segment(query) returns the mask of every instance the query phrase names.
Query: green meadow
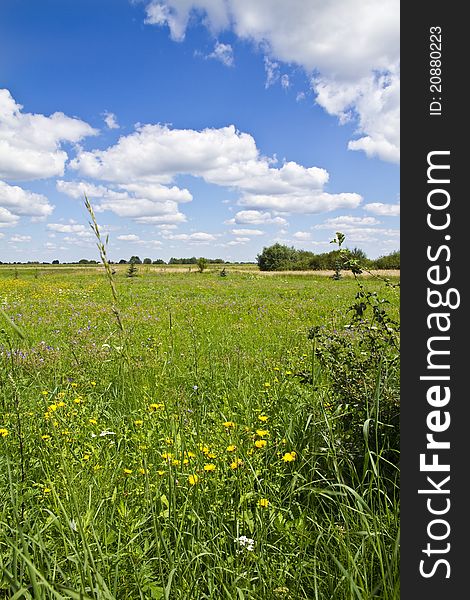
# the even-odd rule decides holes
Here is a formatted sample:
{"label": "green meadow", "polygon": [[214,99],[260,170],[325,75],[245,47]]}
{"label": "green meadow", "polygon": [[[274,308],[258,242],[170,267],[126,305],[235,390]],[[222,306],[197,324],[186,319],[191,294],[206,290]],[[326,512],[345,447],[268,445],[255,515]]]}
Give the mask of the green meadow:
{"label": "green meadow", "polygon": [[399,278],[345,277],[337,281],[323,274],[262,274],[253,267],[226,267],[226,277],[214,265],[200,274],[195,267],[169,270],[139,265],[136,277],[127,277],[123,266],[113,276],[117,302],[103,267],[4,266],[0,267],[0,540],[0,597],[15,599],[120,599],[395,600],[399,599],[398,354]]}

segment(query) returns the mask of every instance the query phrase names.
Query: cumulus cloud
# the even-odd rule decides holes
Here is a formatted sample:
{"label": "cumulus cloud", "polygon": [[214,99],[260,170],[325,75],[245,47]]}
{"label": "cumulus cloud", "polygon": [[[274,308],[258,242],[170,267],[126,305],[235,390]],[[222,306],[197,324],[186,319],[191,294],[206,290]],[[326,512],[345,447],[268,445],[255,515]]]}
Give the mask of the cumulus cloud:
{"label": "cumulus cloud", "polygon": [[265,52],[266,88],[280,78],[279,63],[300,65],[312,76],[312,87],[317,96],[317,102],[343,122],[346,114],[357,121],[359,138],[350,142],[349,148],[396,163],[399,156],[398,122],[400,5],[398,0],[339,0],[324,2],[306,2],[302,0],[259,0],[255,3],[249,0],[153,0],[147,4],[147,24],[168,26],[173,40],[183,41],[191,16],[202,15],[204,23],[215,33],[230,28],[239,38],[253,42]]}
{"label": "cumulus cloud", "polygon": [[344,215],[333,218],[327,219],[324,223],[314,226],[314,228],[319,229],[346,229],[354,227],[362,226],[366,226],[368,227],[380,224],[380,221],[373,217],[359,217]]}
{"label": "cumulus cloud", "polygon": [[7,221],[12,224],[16,223],[21,216],[25,216],[30,217],[34,220],[41,220],[52,214],[54,207],[49,202],[47,198],[41,194],[34,193],[15,185],[10,185],[0,180],[0,206],[2,210],[3,218],[6,219],[9,213],[13,216]]}
{"label": "cumulus cloud", "polygon": [[310,240],[311,236],[311,235],[309,232],[299,231],[293,234],[293,238],[296,240]]}
{"label": "cumulus cloud", "polygon": [[232,219],[226,221],[226,224],[249,225],[260,225],[264,224],[266,225],[273,224],[282,226],[287,224],[287,220],[282,217],[274,216],[269,212],[265,211],[265,212],[257,210],[244,210],[236,213]]}
{"label": "cumulus cloud", "polygon": [[313,229],[321,229],[333,231],[341,231],[346,234],[348,242],[357,243],[381,242],[381,244],[390,243],[396,243],[399,238],[400,232],[396,229],[381,227],[381,222],[373,217],[357,217],[345,215],[329,219],[321,223],[314,226]]}
{"label": "cumulus cloud", "polygon": [[217,234],[212,234],[204,232],[196,232],[189,234],[181,233],[183,234],[178,234],[164,233],[165,239],[172,240],[186,241],[190,242],[205,243],[216,240],[218,236]]}
{"label": "cumulus cloud", "polygon": [[139,236],[138,236],[134,234],[124,234],[126,235],[121,235],[117,236],[117,240],[126,241],[136,241],[140,240]]}
{"label": "cumulus cloud", "polygon": [[89,227],[82,224],[70,223],[48,223],[46,228],[52,231],[62,233],[72,233],[78,237],[83,238],[91,238],[93,235]]}
{"label": "cumulus cloud", "polygon": [[185,221],[185,217],[178,211],[178,203],[193,200],[189,190],[179,188],[175,186],[169,187],[156,183],[141,184],[137,183],[116,185],[116,189],[101,185],[97,185],[82,181],[70,181],[58,180],[56,185],[58,190],[73,198],[82,199],[85,193],[93,202],[96,213],[109,210],[121,217],[128,217],[136,220],[158,218],[158,222],[166,222],[170,223]]}
{"label": "cumulus cloud", "polygon": [[243,236],[259,236],[264,235],[265,232],[255,229],[232,229],[231,231],[234,235]]}
{"label": "cumulus cloud", "polygon": [[111,182],[125,190],[134,192],[132,207],[118,198],[107,195],[100,208],[112,210],[121,216],[151,216],[174,212],[176,203],[192,200],[188,191],[169,186],[177,175],[190,175],[201,178],[208,183],[237,190],[240,194],[239,204],[252,209],[268,209],[283,213],[293,212],[310,214],[342,208],[356,207],[361,201],[361,196],[353,193],[330,194],[322,190],[330,177],[325,169],[314,167],[306,167],[292,161],[286,162],[280,167],[275,166],[276,159],[262,156],[257,148],[254,138],[249,134],[237,131],[233,125],[221,128],[207,128],[200,131],[188,129],[172,129],[168,125],[141,125],[130,135],[121,137],[117,143],[106,150],[80,151],[70,165],[82,175]]}
{"label": "cumulus cloud", "polygon": [[19,217],[4,207],[0,206],[0,227],[11,227],[16,225],[19,221]]}
{"label": "cumulus cloud", "polygon": [[80,119],[68,117],[59,111],[48,117],[41,114],[22,113],[22,106],[15,101],[8,90],[0,88],[0,178],[10,181],[33,180],[63,175],[64,169],[68,156],[61,146],[65,142],[71,142],[76,143],[88,136],[95,135],[97,131]]}
{"label": "cumulus cloud", "polygon": [[400,204],[395,204],[373,203],[368,203],[363,206],[364,210],[380,216],[400,216]]}
{"label": "cumulus cloud", "polygon": [[29,235],[18,235],[18,234],[10,237],[10,242],[15,243],[23,243],[30,242],[33,238]]}

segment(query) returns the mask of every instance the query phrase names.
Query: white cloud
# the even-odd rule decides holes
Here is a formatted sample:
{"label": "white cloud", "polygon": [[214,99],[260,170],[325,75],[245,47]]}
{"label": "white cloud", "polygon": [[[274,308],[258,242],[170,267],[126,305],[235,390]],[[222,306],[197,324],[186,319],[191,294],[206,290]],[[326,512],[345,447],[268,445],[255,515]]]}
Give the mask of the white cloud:
{"label": "white cloud", "polygon": [[81,151],[70,164],[83,175],[111,182],[142,197],[133,197],[131,203],[112,192],[104,194],[101,208],[112,210],[118,215],[132,217],[175,213],[177,202],[191,201],[192,197],[189,192],[175,187],[165,187],[178,175],[190,175],[201,178],[208,183],[235,189],[241,194],[239,204],[254,209],[270,209],[279,212],[312,213],[337,209],[355,207],[361,202],[361,197],[355,193],[329,194],[322,189],[330,177],[325,169],[314,167],[305,167],[292,161],[286,162],[281,167],[275,167],[276,159],[262,156],[257,149],[255,141],[251,135],[237,131],[233,125],[217,129],[206,128],[201,131],[185,129],[175,129],[162,125],[144,125],[138,127],[134,133],[120,138],[117,144],[105,150]]}
{"label": "white cloud", "polygon": [[290,86],[290,80],[288,75],[287,74],[283,74],[280,79],[282,88],[284,89],[288,89]]}
{"label": "white cloud", "polygon": [[120,127],[118,123],[117,124],[117,119],[115,114],[111,112],[105,111],[103,114],[104,120],[106,124],[109,129],[119,129]]}
{"label": "white cloud", "polygon": [[134,234],[128,234],[124,235],[121,235],[117,236],[117,240],[128,241],[138,241],[140,240],[139,236],[138,236]]}
{"label": "white cloud", "polygon": [[54,208],[45,196],[25,190],[18,186],[12,186],[0,180],[0,207],[2,210],[3,218],[7,218],[7,212],[14,216],[7,222],[12,223],[18,221],[18,217],[25,216],[30,217],[35,220],[42,220],[51,214]]}
{"label": "white cloud", "polygon": [[311,236],[312,235],[308,232],[299,231],[293,234],[293,238],[295,238],[295,240],[302,240],[302,241],[306,240],[310,240]]}
{"label": "white cloud", "polygon": [[343,216],[339,216],[334,218],[328,219],[323,223],[314,226],[314,229],[339,229],[341,228],[346,229],[351,228],[355,228],[359,226],[366,226],[368,227],[380,224],[380,221],[373,217],[357,217],[345,215]]}
{"label": "white cloud", "polygon": [[226,222],[226,224],[249,225],[267,225],[272,224],[281,225],[285,225],[288,223],[284,218],[276,216],[277,217],[272,216],[270,212],[264,212],[257,210],[244,210],[236,213],[234,217]]}
{"label": "white cloud", "polygon": [[61,146],[65,142],[78,142],[86,136],[96,135],[97,131],[83,121],[77,118],[71,118],[58,111],[48,117],[41,114],[22,113],[22,105],[15,102],[9,91],[5,89],[0,89],[0,178],[15,181],[39,179],[62,175],[68,156]]}
{"label": "white cloud", "polygon": [[314,214],[345,208],[353,209],[358,207],[362,200],[360,194],[352,193],[330,194],[320,191],[295,195],[270,195],[254,194],[246,195],[241,199],[240,204],[242,205],[260,209],[267,209],[283,213]]}
{"label": "white cloud", "polygon": [[368,156],[377,156],[386,161],[397,162],[399,154],[398,94],[399,60],[400,0],[338,0],[326,2],[316,2],[273,0],[175,0],[153,0],[147,4],[147,23],[168,26],[173,40],[182,41],[191,16],[204,14],[203,22],[215,33],[230,28],[242,39],[252,41],[265,52],[266,88],[280,78],[279,61],[302,66],[308,74],[316,74],[312,81],[313,90],[318,94],[317,102],[330,113],[344,120],[346,112],[358,119],[360,139],[350,142],[350,150],[364,150]]}
{"label": "white cloud", "polygon": [[23,243],[30,242],[32,239],[33,238],[29,235],[15,235],[10,237],[10,242],[15,243]]}
{"label": "white cloud", "polygon": [[226,66],[230,67],[234,65],[234,61],[233,50],[232,45],[228,44],[221,43],[217,41],[215,45],[214,49],[212,53],[208,55],[208,58],[212,58],[217,60]]}
{"label": "white cloud", "polygon": [[399,216],[400,212],[400,204],[395,204],[373,203],[368,203],[363,206],[364,210],[380,216]]}
{"label": "white cloud", "polygon": [[312,227],[317,230],[323,229],[333,231],[342,231],[346,236],[346,242],[353,243],[363,243],[380,242],[381,244],[388,240],[397,240],[400,234],[399,230],[395,229],[380,227],[380,221],[372,217],[356,217],[345,215],[329,219]]}
{"label": "white cloud", "polygon": [[264,235],[265,232],[255,229],[232,229],[231,231],[234,235],[245,236],[259,236]]}
{"label": "white cloud", "polygon": [[217,240],[218,235],[211,234],[204,232],[195,232],[190,234],[179,234],[163,233],[165,239],[191,242],[206,243]]}
{"label": "white cloud", "polygon": [[52,231],[62,233],[71,233],[80,238],[85,238],[89,239],[93,237],[93,234],[90,228],[82,224],[68,223],[48,223],[46,228]]}
{"label": "white cloud", "polygon": [[279,65],[276,61],[270,60],[266,55],[264,58],[264,64],[266,75],[265,88],[268,88],[273,85],[277,82],[280,76],[279,69]]}
{"label": "white cloud", "polygon": [[58,190],[76,199],[81,198],[86,194],[92,203],[97,213],[109,210],[122,217],[128,217],[138,220],[159,217],[158,222],[180,222],[186,219],[178,210],[178,203],[192,201],[192,196],[188,190],[179,188],[175,186],[167,187],[157,183],[138,184],[138,183],[118,185],[116,189],[81,181],[68,181],[58,180],[56,185]]}

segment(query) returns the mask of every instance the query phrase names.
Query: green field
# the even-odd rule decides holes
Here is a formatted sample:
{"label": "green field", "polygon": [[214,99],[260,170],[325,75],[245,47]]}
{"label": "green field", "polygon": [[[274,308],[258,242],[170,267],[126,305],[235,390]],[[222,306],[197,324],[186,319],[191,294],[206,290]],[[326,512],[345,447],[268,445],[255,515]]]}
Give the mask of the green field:
{"label": "green field", "polygon": [[116,305],[103,267],[20,267],[0,266],[0,397],[0,564],[2,575],[0,598],[182,599],[393,600],[399,599],[398,394],[397,322],[399,311],[399,287],[368,277],[360,284],[350,277],[335,281],[325,275],[261,274],[254,267],[228,268],[226,278],[215,268],[202,273],[184,267],[174,271],[140,265],[137,277],[127,278],[123,265],[113,277],[118,299]]}

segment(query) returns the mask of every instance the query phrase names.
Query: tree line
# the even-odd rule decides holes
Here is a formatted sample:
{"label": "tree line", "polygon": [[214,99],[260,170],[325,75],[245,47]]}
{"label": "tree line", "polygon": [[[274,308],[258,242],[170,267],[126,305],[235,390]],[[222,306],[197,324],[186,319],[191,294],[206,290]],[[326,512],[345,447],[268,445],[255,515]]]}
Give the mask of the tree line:
{"label": "tree line", "polygon": [[369,259],[364,251],[358,248],[351,250],[338,249],[328,252],[318,254],[305,250],[299,250],[295,248],[277,243],[268,247],[264,247],[261,253],[257,255],[257,263],[261,271],[269,271],[298,270],[335,270],[338,265],[338,261],[342,262],[345,258],[358,261],[364,268],[371,269],[400,269],[400,251],[394,251],[387,255],[382,256],[375,259]]}

